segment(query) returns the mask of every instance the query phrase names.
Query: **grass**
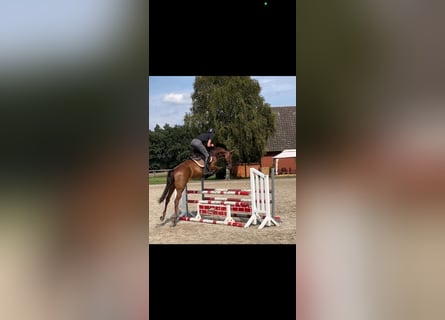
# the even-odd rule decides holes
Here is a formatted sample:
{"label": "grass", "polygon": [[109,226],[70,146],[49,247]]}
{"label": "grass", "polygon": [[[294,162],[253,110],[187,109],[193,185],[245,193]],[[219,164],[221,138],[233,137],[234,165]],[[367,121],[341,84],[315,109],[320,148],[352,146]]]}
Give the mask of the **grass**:
{"label": "grass", "polygon": [[166,183],[166,176],[152,176],[148,178],[149,185],[164,184]]}

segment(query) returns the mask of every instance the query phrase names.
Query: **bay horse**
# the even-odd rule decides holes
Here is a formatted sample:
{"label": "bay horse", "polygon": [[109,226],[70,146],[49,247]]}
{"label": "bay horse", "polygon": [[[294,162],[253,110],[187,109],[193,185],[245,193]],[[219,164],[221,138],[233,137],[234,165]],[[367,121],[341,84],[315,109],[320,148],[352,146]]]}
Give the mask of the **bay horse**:
{"label": "bay horse", "polygon": [[[204,159],[201,157],[199,166],[196,159],[191,158],[184,161],[168,172],[167,177],[167,182],[163,192],[158,201],[161,204],[165,199],[165,206],[160,220],[162,221],[161,225],[164,225],[168,220],[165,219],[167,206],[174,191],[176,190],[176,197],[174,201],[174,215],[172,219],[172,226],[175,226],[178,220],[178,208],[180,200],[189,180],[193,178],[199,178],[203,177],[203,169]],[[232,164],[232,151],[228,150],[224,145],[217,145],[209,150],[210,159],[209,164],[211,175],[222,168],[215,165],[222,158],[230,171]]]}

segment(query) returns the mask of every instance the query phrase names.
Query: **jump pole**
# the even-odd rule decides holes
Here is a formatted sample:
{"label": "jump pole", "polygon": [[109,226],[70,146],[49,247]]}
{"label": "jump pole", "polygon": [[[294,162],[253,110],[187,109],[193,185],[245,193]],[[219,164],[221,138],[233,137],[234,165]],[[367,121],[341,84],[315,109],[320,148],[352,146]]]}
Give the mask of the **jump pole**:
{"label": "jump pole", "polygon": [[[202,176],[201,179],[201,191],[204,190],[204,176]],[[202,192],[201,195],[201,199],[204,200],[205,196]]]}
{"label": "jump pole", "polygon": [[275,170],[272,166],[271,171],[271,181],[272,189],[271,198],[272,204],[271,213],[272,217],[275,217],[275,177]]}

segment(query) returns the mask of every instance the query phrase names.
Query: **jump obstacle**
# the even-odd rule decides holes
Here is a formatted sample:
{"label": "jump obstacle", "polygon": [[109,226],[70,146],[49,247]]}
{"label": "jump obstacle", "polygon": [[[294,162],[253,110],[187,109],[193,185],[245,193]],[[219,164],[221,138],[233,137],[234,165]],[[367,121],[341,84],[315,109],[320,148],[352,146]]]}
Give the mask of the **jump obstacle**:
{"label": "jump obstacle", "polygon": [[[250,168],[250,189],[216,189],[204,188],[204,179],[201,180],[201,190],[188,190],[188,187],[184,192],[179,205],[179,219],[185,221],[227,225],[246,228],[250,226],[259,224],[258,230],[266,226],[279,226],[280,217],[274,215],[274,171],[272,167],[271,177],[272,189],[269,186],[269,176],[253,168]],[[205,195],[229,195],[248,196],[248,198],[210,197]],[[201,194],[201,200],[189,199],[188,194]],[[189,204],[196,204],[196,212],[189,212]]]}

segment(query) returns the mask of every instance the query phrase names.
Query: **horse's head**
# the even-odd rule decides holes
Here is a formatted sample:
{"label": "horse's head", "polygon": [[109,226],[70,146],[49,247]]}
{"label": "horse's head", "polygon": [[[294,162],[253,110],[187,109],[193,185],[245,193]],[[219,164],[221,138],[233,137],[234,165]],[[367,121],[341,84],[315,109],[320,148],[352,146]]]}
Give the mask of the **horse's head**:
{"label": "horse's head", "polygon": [[213,148],[211,153],[214,155],[215,155],[218,160],[222,159],[225,163],[226,165],[229,169],[230,170],[232,166],[232,151],[229,150],[223,146],[217,146]]}
{"label": "horse's head", "polygon": [[228,149],[224,155],[224,160],[229,170],[231,170],[232,166],[232,151],[229,150]]}

